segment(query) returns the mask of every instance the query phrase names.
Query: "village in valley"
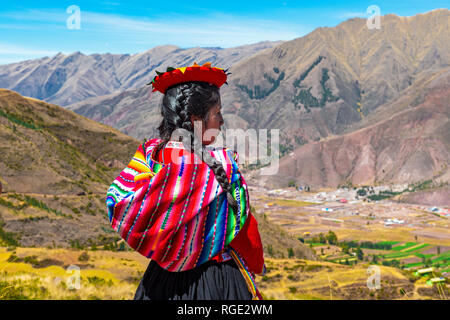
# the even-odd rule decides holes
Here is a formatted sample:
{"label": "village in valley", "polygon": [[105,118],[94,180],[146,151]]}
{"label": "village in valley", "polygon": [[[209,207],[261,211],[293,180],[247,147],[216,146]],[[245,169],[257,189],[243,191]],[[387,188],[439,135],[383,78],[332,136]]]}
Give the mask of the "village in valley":
{"label": "village in valley", "polygon": [[257,212],[261,212],[269,221],[280,225],[313,250],[321,260],[338,264],[353,265],[363,263],[394,267],[399,269],[413,272],[416,276],[423,276],[428,286],[432,286],[436,283],[445,283],[450,276],[450,231],[449,227],[450,211],[449,206],[429,206],[400,202],[394,197],[409,187],[406,185],[392,185],[390,186],[342,187],[316,190],[312,192],[308,186],[293,186],[281,189],[268,189],[258,186],[250,187],[252,205]]}

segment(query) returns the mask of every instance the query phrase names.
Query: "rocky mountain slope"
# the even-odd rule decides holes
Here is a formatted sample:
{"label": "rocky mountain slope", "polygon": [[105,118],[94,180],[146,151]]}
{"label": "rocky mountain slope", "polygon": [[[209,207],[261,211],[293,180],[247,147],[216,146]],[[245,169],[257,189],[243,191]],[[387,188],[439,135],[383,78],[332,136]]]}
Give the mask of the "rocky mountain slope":
{"label": "rocky mountain slope", "polygon": [[[416,106],[404,107],[405,99],[399,98],[396,102],[382,107],[397,110],[404,109],[385,119],[353,132],[312,143],[299,147],[280,161],[278,174],[271,176],[259,176],[257,171],[253,172],[251,176],[263,185],[276,186],[286,186],[288,182],[294,180],[297,185],[307,184],[316,187],[330,186],[335,187],[340,184],[350,182],[354,185],[385,183],[411,183],[426,179],[430,179],[444,183],[450,181],[450,103],[450,68],[439,77],[429,83],[425,90],[426,95],[422,97],[423,101]],[[378,115],[373,115],[376,120]]]}
{"label": "rocky mountain slope", "polygon": [[107,187],[134,154],[139,142],[115,129],[86,118],[58,106],[34,99],[24,97],[12,91],[0,89],[0,181],[3,190],[0,196],[0,229],[14,234],[13,238],[26,246],[69,245],[75,241],[101,243],[114,240],[114,236],[109,227],[106,215],[105,200]]}
{"label": "rocky mountain slope", "polygon": [[[379,107],[411,93],[410,89],[437,76],[450,65],[449,30],[450,10],[440,9],[410,17],[400,17],[392,14],[381,16],[381,29],[368,30],[365,19],[356,18],[348,20],[335,27],[318,28],[306,36],[282,43],[231,65],[228,86],[223,86],[221,90],[226,128],[281,129],[282,152],[286,153],[303,144],[351,131],[360,123],[367,125],[365,118],[376,111]],[[137,138],[156,135],[156,125],[159,121],[160,93],[149,94],[149,88],[142,87],[131,91],[122,92],[79,102],[68,107],[76,112],[112,126]],[[411,92],[416,95],[421,92]]]}
{"label": "rocky mountain slope", "polygon": [[205,48],[197,47],[184,49],[174,45],[157,46],[145,52],[137,54],[95,54],[87,55],[77,52],[67,55],[60,53],[55,56],[9,64],[0,66],[0,88],[11,89],[21,94],[64,106],[89,98],[142,87],[152,79],[156,71],[166,70],[167,66],[190,65],[195,61],[201,63],[208,61],[226,68],[233,64],[254,54],[283,42],[281,41],[264,41],[258,43],[225,49],[221,48]]}

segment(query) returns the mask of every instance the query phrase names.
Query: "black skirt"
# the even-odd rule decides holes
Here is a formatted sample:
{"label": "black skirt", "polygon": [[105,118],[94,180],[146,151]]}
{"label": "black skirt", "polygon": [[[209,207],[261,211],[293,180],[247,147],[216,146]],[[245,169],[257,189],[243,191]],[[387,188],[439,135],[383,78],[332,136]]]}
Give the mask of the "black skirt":
{"label": "black skirt", "polygon": [[166,270],[161,267],[154,261],[150,261],[148,266],[134,296],[134,300],[251,300],[252,296],[245,281],[244,277],[237,266],[233,259],[223,262],[209,261],[193,269],[180,272],[171,272]]}

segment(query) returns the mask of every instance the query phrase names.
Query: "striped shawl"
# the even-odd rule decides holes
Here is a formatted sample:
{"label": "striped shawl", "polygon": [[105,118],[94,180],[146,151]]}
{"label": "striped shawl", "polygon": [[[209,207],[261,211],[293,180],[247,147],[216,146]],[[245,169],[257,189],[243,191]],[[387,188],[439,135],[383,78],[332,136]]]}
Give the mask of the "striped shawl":
{"label": "striped shawl", "polygon": [[161,139],[151,139],[140,145],[130,162],[115,179],[107,191],[106,202],[109,220],[113,229],[127,242],[129,246],[143,255],[156,261],[162,267],[169,271],[185,271],[200,265],[226,250],[230,243],[236,243],[235,249],[239,251],[244,260],[248,263],[252,272],[261,273],[263,265],[262,248],[256,221],[250,212],[248,187],[238,168],[238,153],[228,148],[209,149],[210,154],[222,163],[232,187],[233,194],[238,204],[238,211],[234,213],[227,203],[227,198],[211,169],[196,155],[191,153],[167,164],[162,164],[154,161],[153,150]]}

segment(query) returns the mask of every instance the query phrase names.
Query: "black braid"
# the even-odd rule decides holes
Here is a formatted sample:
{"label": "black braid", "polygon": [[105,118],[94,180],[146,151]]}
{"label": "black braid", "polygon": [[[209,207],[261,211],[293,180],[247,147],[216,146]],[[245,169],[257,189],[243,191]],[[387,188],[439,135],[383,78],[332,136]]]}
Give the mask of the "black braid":
{"label": "black braid", "polygon": [[156,148],[156,152],[159,152],[173,136],[179,137],[188,151],[197,154],[210,168],[213,171],[218,182],[227,195],[228,204],[236,214],[238,210],[238,204],[232,194],[232,189],[225,171],[220,161],[211,156],[210,152],[205,148],[199,139],[195,136],[193,126],[190,120],[190,115],[198,115],[205,121],[210,107],[216,104],[220,97],[219,89],[215,86],[204,82],[188,82],[176,85],[167,89],[163,99],[161,113],[163,119],[158,128],[162,140]]}

